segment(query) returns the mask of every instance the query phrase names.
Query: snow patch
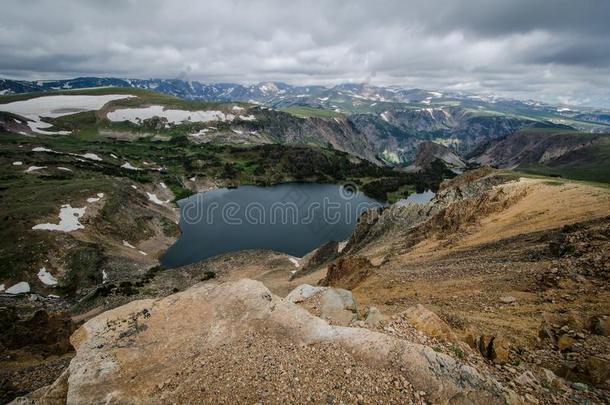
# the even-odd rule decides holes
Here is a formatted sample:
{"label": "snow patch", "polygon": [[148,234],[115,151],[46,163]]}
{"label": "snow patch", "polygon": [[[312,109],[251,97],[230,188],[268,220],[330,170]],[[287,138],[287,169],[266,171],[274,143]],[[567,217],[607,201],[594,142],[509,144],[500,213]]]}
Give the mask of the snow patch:
{"label": "snow patch", "polygon": [[26,171],[24,172],[31,172],[47,168],[47,166],[41,166],[43,167],[37,166],[31,166],[27,168],[29,169],[24,170]]}
{"label": "snow patch", "polygon": [[167,187],[165,183],[164,182],[160,182],[160,185],[163,189],[167,189]]}
{"label": "snow patch", "polygon": [[100,201],[100,199],[104,197],[104,193],[99,193],[98,192],[97,197],[91,197],[87,199],[87,202],[90,203],[94,203]]}
{"label": "snow patch", "polygon": [[341,253],[347,245],[348,241],[346,240],[347,241],[342,241],[338,243],[338,250],[337,248],[338,253]]}
{"label": "snow patch", "polygon": [[155,117],[165,118],[171,124],[179,124],[183,122],[195,122],[226,121],[231,120],[235,117],[231,114],[226,114],[221,111],[210,110],[206,111],[202,110],[194,111],[171,109],[165,109],[164,106],[156,105],[140,108],[128,108],[118,109],[108,113],[107,118],[111,121],[116,122],[129,121],[139,125],[141,121]]}
{"label": "snow patch", "polygon": [[290,261],[296,266],[294,267],[300,267],[300,264],[298,259],[293,257],[290,257],[289,260]]}
{"label": "snow patch", "polygon": [[38,277],[43,284],[51,286],[57,285],[58,283],[57,279],[49,272],[47,271],[45,267],[42,267],[37,274]]}
{"label": "snow patch", "polygon": [[165,201],[160,200],[156,195],[157,194],[147,192],[146,193],[148,196],[149,200],[156,204],[161,205],[171,202],[169,200]]}
{"label": "snow patch", "polygon": [[86,153],[82,155],[78,155],[80,156],[87,159],[97,161],[102,161],[102,159],[97,155],[93,153]]}
{"label": "snow patch", "polygon": [[26,282],[19,282],[6,290],[6,293],[11,294],[19,294],[26,293],[30,292],[30,287],[28,283]]}
{"label": "snow patch", "polygon": [[71,172],[72,170],[66,167],[57,167],[58,170],[66,171],[70,171]]}
{"label": "snow patch", "polygon": [[128,241],[124,240],[122,241],[123,245],[124,246],[130,248],[135,249],[135,246],[131,245]]}
{"label": "snow patch", "polygon": [[31,150],[34,152],[41,152],[58,153],[53,150],[48,148],[42,147],[36,147]]}
{"label": "snow patch", "polygon": [[85,111],[98,110],[111,101],[132,97],[132,95],[114,95],[65,95],[43,96],[25,100],[0,105],[0,110],[9,112],[23,117],[29,120],[27,124],[33,132],[44,134],[57,135],[55,134],[65,135],[70,134],[70,131],[45,131],[44,129],[53,127],[52,124],[42,121],[42,117],[55,118]]}
{"label": "snow patch", "polygon": [[239,118],[244,121],[255,121],[256,119],[254,115],[251,114],[246,116],[240,115]]}
{"label": "snow patch", "polygon": [[61,207],[59,215],[60,220],[59,224],[54,224],[48,223],[35,225],[32,229],[35,230],[46,230],[66,232],[70,232],[79,229],[84,229],[84,226],[78,220],[85,215],[86,207],[80,208],[73,208],[69,203]]}
{"label": "snow patch", "polygon": [[140,170],[142,169],[133,166],[128,162],[127,162],[122,165],[121,164],[121,168],[124,168],[130,170]]}
{"label": "snow patch", "polygon": [[16,161],[11,164],[14,166],[19,166],[23,165],[23,162],[19,161]]}

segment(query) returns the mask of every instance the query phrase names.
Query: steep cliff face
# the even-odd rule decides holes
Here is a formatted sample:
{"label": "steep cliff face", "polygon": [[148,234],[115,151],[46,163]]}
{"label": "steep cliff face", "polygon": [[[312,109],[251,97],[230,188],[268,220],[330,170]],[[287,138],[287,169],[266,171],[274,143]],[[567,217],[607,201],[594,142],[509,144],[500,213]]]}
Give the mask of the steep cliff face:
{"label": "steep cliff face", "polygon": [[367,141],[381,157],[390,162],[412,162],[416,157],[419,145],[426,141],[432,141],[452,149],[461,154],[466,154],[471,152],[482,143],[501,138],[521,129],[533,127],[546,127],[569,128],[561,125],[498,114],[488,114],[464,108],[456,107],[437,106],[433,107],[404,109],[398,108],[385,111],[377,115],[371,114],[355,114],[348,117],[358,131],[365,135]]}
{"label": "steep cliff face", "polygon": [[440,160],[449,168],[458,171],[463,170],[467,165],[464,159],[459,154],[447,147],[433,142],[426,141],[419,145],[416,157],[409,169],[415,171],[420,171],[426,168],[429,168],[436,159]]}
{"label": "steep cliff face", "polygon": [[502,137],[521,129],[536,126],[557,126],[554,124],[498,114],[485,114],[459,107],[429,107],[429,108],[389,110],[381,114],[382,119],[404,132],[421,139],[428,139],[452,146],[461,153],[467,153],[482,142]]}
{"label": "steep cliff face", "polygon": [[556,160],[571,153],[599,142],[605,136],[596,134],[586,134],[570,131],[540,130],[520,131],[497,140],[486,143],[473,152],[470,160],[483,165],[492,165],[503,168],[514,168],[522,164],[551,164]]}
{"label": "steep cliff face", "polygon": [[271,110],[257,110],[256,115],[257,120],[255,124],[255,130],[266,135],[270,141],[291,144],[313,144],[325,147],[329,146],[376,163],[381,163],[377,156],[377,152],[373,145],[366,140],[350,120],[342,116],[331,118],[322,118],[314,117],[302,118],[283,112]]}

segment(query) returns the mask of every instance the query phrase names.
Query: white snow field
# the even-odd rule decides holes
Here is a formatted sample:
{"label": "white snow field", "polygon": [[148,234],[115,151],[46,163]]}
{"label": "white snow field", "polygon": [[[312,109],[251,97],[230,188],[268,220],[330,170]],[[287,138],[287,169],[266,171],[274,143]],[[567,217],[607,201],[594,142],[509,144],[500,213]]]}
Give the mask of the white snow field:
{"label": "white snow field", "polygon": [[51,135],[69,135],[70,131],[45,131],[53,125],[42,121],[42,117],[55,118],[86,111],[98,110],[111,101],[132,97],[132,95],[126,95],[112,94],[110,95],[64,95],[42,96],[26,100],[12,102],[5,104],[0,104],[0,111],[6,111],[23,117],[29,120],[27,124],[33,132]]}
{"label": "white snow field", "polygon": [[178,124],[185,121],[190,122],[230,121],[236,117],[232,114],[226,114],[220,111],[216,111],[212,110],[206,111],[201,110],[197,111],[191,111],[172,109],[165,109],[165,107],[158,105],[147,106],[149,107],[135,108],[123,108],[112,111],[107,114],[107,118],[111,121],[116,122],[129,121],[138,124],[143,120],[157,117],[166,118],[169,124]]}
{"label": "white snow field", "polygon": [[49,230],[54,231],[69,232],[80,229],[84,229],[84,226],[78,221],[85,213],[87,207],[79,208],[73,208],[68,204],[61,206],[59,216],[60,220],[59,224],[54,224],[48,223],[35,225],[32,229],[35,230]]}

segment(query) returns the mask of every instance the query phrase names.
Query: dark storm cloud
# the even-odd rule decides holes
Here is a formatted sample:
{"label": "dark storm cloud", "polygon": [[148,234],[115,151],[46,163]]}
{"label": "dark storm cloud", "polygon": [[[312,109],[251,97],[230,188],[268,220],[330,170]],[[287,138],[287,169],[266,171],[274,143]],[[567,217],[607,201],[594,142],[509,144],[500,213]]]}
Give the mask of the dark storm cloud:
{"label": "dark storm cloud", "polygon": [[484,92],[562,102],[610,105],[610,0],[431,0],[425,1],[381,0],[374,2],[361,0],[223,1],[175,1],[145,0],[80,1],[56,0],[24,1],[4,0],[0,7],[0,75],[27,78],[66,77],[81,75],[180,78],[197,80],[251,82],[265,80],[281,80],[293,83],[334,83],[348,81],[370,81],[374,84],[394,84],[416,87]]}

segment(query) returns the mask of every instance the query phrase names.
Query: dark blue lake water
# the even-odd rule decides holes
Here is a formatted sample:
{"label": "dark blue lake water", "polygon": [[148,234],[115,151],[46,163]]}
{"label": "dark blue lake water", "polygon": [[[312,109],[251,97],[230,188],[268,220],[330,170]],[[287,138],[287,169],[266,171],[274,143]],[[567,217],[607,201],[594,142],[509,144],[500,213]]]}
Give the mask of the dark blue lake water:
{"label": "dark blue lake water", "polygon": [[161,265],[170,268],[190,264],[221,253],[250,249],[269,249],[300,257],[330,240],[341,241],[349,237],[361,213],[368,209],[383,205],[353,189],[336,185],[291,183],[268,187],[244,186],[234,189],[220,189],[198,194],[180,202],[182,235],[161,259]]}

